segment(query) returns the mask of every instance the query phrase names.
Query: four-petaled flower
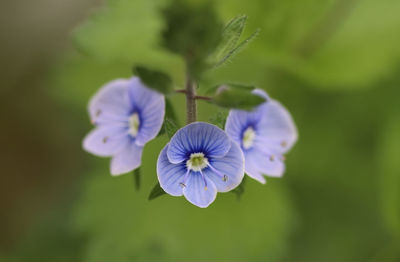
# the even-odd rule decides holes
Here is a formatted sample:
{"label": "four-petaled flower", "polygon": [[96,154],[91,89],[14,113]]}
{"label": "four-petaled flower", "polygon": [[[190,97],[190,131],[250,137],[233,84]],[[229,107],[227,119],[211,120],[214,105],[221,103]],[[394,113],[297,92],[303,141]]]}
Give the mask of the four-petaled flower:
{"label": "four-petaled flower", "polygon": [[96,126],[94,130],[89,133],[84,140],[83,145],[84,149],[89,152],[99,156],[112,157],[111,164],[111,175],[118,175],[129,172],[140,166],[143,147],[146,143],[156,137],[162,125],[165,111],[165,103],[164,96],[148,88],[136,77],[131,78],[115,80],[107,84],[99,90],[89,102],[89,112],[92,123]]}
{"label": "four-petaled flower", "polygon": [[275,177],[279,177],[283,175],[285,167],[284,162],[284,155],[293,146],[297,139],[297,130],[291,116],[287,110],[278,102],[269,98],[265,92],[259,89],[256,89],[252,92],[267,99],[266,102],[262,104],[250,112],[239,110],[231,110],[226,121],[225,129],[228,135],[236,142],[240,145],[245,157],[245,172],[251,177],[262,183],[267,182],[262,174]]}
{"label": "four-petaled flower", "polygon": [[161,187],[169,194],[175,196],[180,196],[184,195],[188,201],[197,206],[204,208],[208,206],[215,200],[217,192],[226,192],[232,190],[241,183],[244,175],[244,156],[238,145],[230,139],[224,131],[213,125],[201,122],[195,122],[184,127],[176,132],[169,143],[164,147],[159,156],[157,164],[157,174]]}

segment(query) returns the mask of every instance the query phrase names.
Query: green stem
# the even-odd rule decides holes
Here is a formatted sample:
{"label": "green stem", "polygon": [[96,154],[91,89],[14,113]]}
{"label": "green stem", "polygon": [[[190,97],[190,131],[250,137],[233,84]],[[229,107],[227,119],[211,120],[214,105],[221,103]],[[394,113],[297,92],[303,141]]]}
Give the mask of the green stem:
{"label": "green stem", "polygon": [[196,101],[196,88],[195,83],[191,78],[189,73],[187,73],[186,86],[186,93],[185,91],[186,96],[186,100],[187,118],[187,124],[189,124],[196,121],[197,114]]}

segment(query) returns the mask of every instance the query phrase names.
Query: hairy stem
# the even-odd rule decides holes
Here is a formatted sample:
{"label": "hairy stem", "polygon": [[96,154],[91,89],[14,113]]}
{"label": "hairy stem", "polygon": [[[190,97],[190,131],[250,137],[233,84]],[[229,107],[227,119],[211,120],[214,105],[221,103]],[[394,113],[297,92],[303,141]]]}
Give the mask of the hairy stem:
{"label": "hairy stem", "polygon": [[196,88],[195,83],[192,78],[191,78],[189,73],[187,73],[186,84],[186,93],[185,91],[186,96],[186,100],[187,120],[187,124],[189,124],[196,121],[197,114],[196,107]]}

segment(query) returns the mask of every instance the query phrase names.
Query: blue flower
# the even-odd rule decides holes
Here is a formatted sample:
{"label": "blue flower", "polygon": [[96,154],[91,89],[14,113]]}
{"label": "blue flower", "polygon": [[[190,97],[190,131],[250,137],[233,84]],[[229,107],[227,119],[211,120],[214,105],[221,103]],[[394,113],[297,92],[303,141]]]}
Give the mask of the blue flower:
{"label": "blue flower", "polygon": [[285,168],[283,155],[293,146],[297,139],[297,129],[289,112],[278,102],[269,98],[265,92],[259,89],[256,89],[252,92],[267,99],[266,102],[262,104],[250,112],[239,110],[231,110],[226,121],[225,130],[232,139],[240,145],[245,157],[245,172],[251,177],[262,183],[267,182],[262,174],[274,177],[280,177],[283,175]]}
{"label": "blue flower", "polygon": [[215,200],[217,192],[226,192],[232,190],[241,183],[244,175],[244,158],[239,146],[231,140],[223,130],[211,124],[201,122],[197,122],[188,125],[177,131],[170,141],[161,152],[158,159],[157,168],[157,174],[161,187],[169,194],[175,196],[180,196],[184,195],[188,201],[197,206],[204,208],[208,206]]}
{"label": "blue flower", "polygon": [[165,101],[162,95],[146,87],[137,77],[127,79],[123,79],[115,80],[107,84],[98,91],[90,101],[88,109],[91,120],[95,127],[85,138],[83,142],[83,146],[85,150],[95,155],[106,157],[112,157],[111,164],[111,175],[118,175],[129,172],[140,166],[143,147],[146,143],[156,137],[162,125],[165,111]]}

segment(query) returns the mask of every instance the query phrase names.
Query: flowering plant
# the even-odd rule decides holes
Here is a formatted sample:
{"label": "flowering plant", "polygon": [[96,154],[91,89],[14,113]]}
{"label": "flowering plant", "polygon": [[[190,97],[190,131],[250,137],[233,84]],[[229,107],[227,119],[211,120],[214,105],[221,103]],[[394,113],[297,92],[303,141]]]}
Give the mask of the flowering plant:
{"label": "flowering plant", "polygon": [[[165,134],[171,139],[160,152],[157,163],[157,176],[159,181],[150,194],[150,200],[165,193],[175,196],[184,196],[190,203],[203,208],[209,206],[215,199],[218,192],[229,192],[240,186],[245,174],[262,183],[266,182],[263,175],[279,177],[284,174],[284,154],[288,152],[297,140],[297,130],[290,114],[280,103],[272,99],[261,89],[240,84],[225,84],[210,85],[204,95],[196,94],[203,89],[198,86],[206,72],[222,66],[258,35],[258,30],[239,43],[247,18],[239,15],[222,28],[216,16],[208,6],[194,9],[180,1],[176,1],[180,8],[165,8],[164,13],[167,26],[163,34],[163,46],[184,59],[186,67],[185,88],[177,89],[168,74],[139,65],[134,66],[135,77],[111,81],[100,89],[89,102],[89,113],[91,121],[95,127],[84,139],[83,146],[86,151],[99,156],[112,158],[110,169],[112,175],[121,175],[140,168],[143,149],[146,143],[160,135]],[[202,100],[217,106],[230,109],[228,117],[220,116],[211,123],[197,121],[197,100]],[[186,98],[187,125],[179,129],[170,97],[175,94],[183,94]]]}

